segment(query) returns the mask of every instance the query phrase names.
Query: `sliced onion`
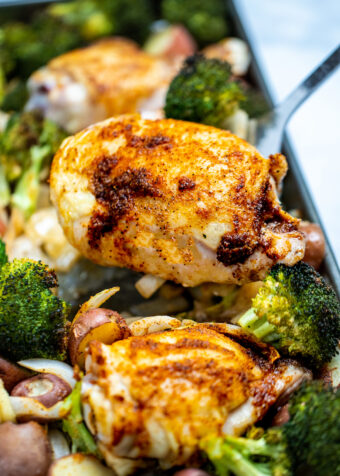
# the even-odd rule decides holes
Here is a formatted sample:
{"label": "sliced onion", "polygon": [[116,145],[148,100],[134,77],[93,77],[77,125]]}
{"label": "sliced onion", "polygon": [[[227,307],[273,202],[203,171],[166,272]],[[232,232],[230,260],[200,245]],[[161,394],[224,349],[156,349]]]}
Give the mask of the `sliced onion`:
{"label": "sliced onion", "polygon": [[116,294],[120,289],[119,287],[113,287],[104,290],[96,294],[84,303],[82,305],[75,316],[73,320],[73,323],[77,320],[79,316],[89,310],[100,307],[103,303],[107,301],[110,297]]}
{"label": "sliced onion", "polygon": [[150,274],[146,274],[148,275],[145,275],[136,282],[135,286],[138,292],[146,299],[150,297],[164,284],[165,280],[162,278]]}
{"label": "sliced onion", "polygon": [[4,387],[3,381],[0,378],[0,423],[7,422],[5,421],[15,422],[16,418],[15,417],[15,412],[11,404],[10,397],[8,393]]}
{"label": "sliced onion", "polygon": [[141,336],[169,329],[173,329],[178,328],[182,326],[182,322],[175,318],[168,316],[154,316],[150,317],[146,317],[133,322],[128,326],[133,336]]}
{"label": "sliced onion", "polygon": [[64,401],[61,401],[49,408],[48,408],[43,405],[38,401],[32,398],[28,397],[22,397],[10,396],[9,398],[12,407],[17,418],[24,417],[30,417],[36,419],[40,421],[50,421],[57,420],[61,419],[66,416],[70,409],[65,406]]}
{"label": "sliced onion", "polygon": [[33,371],[41,373],[47,373],[55,375],[63,380],[69,384],[73,389],[77,381],[74,378],[74,371],[72,367],[64,362],[54,360],[38,358],[33,358],[35,359],[30,359],[19,361],[18,364]]}
{"label": "sliced onion", "polygon": [[70,454],[70,449],[66,439],[63,433],[60,431],[56,429],[49,429],[48,433],[48,437],[52,448],[53,458],[54,460],[57,459],[61,458]]}

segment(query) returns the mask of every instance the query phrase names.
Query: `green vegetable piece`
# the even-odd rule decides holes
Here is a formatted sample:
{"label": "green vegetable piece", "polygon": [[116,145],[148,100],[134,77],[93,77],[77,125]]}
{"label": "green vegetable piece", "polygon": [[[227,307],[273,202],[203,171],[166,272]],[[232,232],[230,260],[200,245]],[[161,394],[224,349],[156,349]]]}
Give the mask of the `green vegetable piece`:
{"label": "green vegetable piece", "polygon": [[[66,136],[65,132],[61,128],[51,121],[45,119],[33,112],[25,112],[23,113],[15,113],[11,115],[4,131],[0,136],[0,180],[8,182],[15,185],[14,193],[11,198],[12,204],[21,210],[27,218],[35,211],[39,193],[41,172],[50,165],[53,156],[62,141]],[[9,201],[9,188],[7,184],[7,190],[3,188],[6,193],[2,199],[2,202]],[[3,172],[1,176],[1,169]]]}
{"label": "green vegetable piece", "polygon": [[66,350],[68,330],[69,325],[67,319],[70,309],[67,303],[53,294],[51,290],[57,286],[56,274],[43,263],[27,259],[16,259],[12,262],[3,264],[0,270],[0,354],[14,361],[38,357],[62,360],[66,359]]}
{"label": "green vegetable piece", "polygon": [[8,263],[8,257],[6,253],[6,247],[4,242],[0,239],[0,269],[4,264]]}
{"label": "green vegetable piece", "polygon": [[217,476],[231,476],[232,474],[236,476],[293,476],[292,465],[290,456],[285,437],[280,428],[269,430],[259,439],[228,436],[222,437],[209,437],[201,442],[201,449],[205,452],[215,468]]}
{"label": "green vegetable piece", "polygon": [[289,356],[302,358],[309,365],[313,367],[319,367],[330,361],[337,352],[340,335],[340,305],[334,291],[312,267],[305,263],[301,262],[291,267],[280,264],[272,268],[255,298],[251,309],[240,318],[239,324],[260,339],[270,343],[282,353]]}
{"label": "green vegetable piece", "polygon": [[296,474],[311,474],[315,476],[332,476],[340,474],[340,426],[339,422],[340,408],[340,388],[335,389],[325,386],[323,382],[315,381],[303,384],[300,388],[292,397],[289,404],[290,421],[283,426],[283,430],[286,437],[296,470]]}
{"label": "green vegetable piece", "polygon": [[62,427],[63,431],[69,435],[72,443],[72,452],[74,453],[79,452],[87,454],[92,454],[100,458],[101,456],[94,440],[91,434],[84,424],[83,420],[81,400],[81,383],[79,380],[76,384],[72,392],[64,401],[65,408],[70,407],[70,411],[64,419],[63,418]]}
{"label": "green vegetable piece", "polygon": [[161,6],[162,16],[171,23],[181,23],[185,25],[201,46],[202,45],[218,41],[229,34],[229,27],[226,18],[226,3],[222,0],[211,0],[207,1],[197,0],[163,0]]}
{"label": "green vegetable piece", "polygon": [[202,54],[198,54],[191,57],[187,58],[180,72],[171,82],[166,98],[165,113],[166,117],[211,125],[223,128],[226,119],[234,113],[245,98],[240,86],[231,76],[231,71],[229,63],[215,59],[207,59]]}

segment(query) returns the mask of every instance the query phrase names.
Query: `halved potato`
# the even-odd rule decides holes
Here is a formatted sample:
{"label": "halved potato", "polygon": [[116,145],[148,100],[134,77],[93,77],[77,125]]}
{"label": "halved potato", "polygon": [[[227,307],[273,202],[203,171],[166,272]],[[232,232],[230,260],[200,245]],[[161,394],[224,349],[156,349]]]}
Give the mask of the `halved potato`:
{"label": "halved potato", "polygon": [[110,469],[102,465],[95,457],[78,453],[76,453],[71,455],[61,458],[55,461],[51,466],[48,472],[48,476],[74,476],[78,475],[85,476],[114,476],[114,472]]}
{"label": "halved potato", "polygon": [[117,312],[103,308],[97,308],[88,310],[77,318],[72,324],[69,338],[69,353],[72,365],[78,364],[80,368],[84,368],[85,355],[85,351],[88,344],[92,341],[97,340],[102,343],[106,344],[110,344],[118,340],[128,337],[131,333],[125,321]]}

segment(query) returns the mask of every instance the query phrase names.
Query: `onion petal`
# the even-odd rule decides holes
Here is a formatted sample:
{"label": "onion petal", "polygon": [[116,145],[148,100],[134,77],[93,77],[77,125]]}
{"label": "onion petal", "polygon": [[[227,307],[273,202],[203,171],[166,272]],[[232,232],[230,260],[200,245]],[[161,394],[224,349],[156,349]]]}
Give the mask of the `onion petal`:
{"label": "onion petal", "polygon": [[165,330],[170,329],[178,328],[182,326],[182,322],[175,318],[168,316],[153,316],[149,317],[146,317],[135,321],[130,324],[129,328],[133,336],[141,336]]}
{"label": "onion petal", "polygon": [[53,459],[58,459],[62,457],[66,456],[70,454],[70,449],[66,439],[63,433],[60,431],[56,429],[49,429],[48,433],[48,437],[52,448],[53,455]]}
{"label": "onion petal", "polygon": [[18,364],[33,371],[41,373],[47,373],[52,374],[58,377],[66,382],[73,388],[75,387],[76,381],[74,377],[74,371],[72,367],[64,362],[56,360],[45,359],[41,358],[34,358],[32,359],[22,360],[18,362]]}
{"label": "onion petal", "polygon": [[80,315],[92,309],[100,307],[100,306],[112,296],[116,294],[120,289],[119,287],[113,287],[104,290],[98,293],[91,297],[84,303],[82,305],[75,316],[73,320],[72,324],[77,320]]}
{"label": "onion petal", "polygon": [[60,401],[51,407],[47,408],[37,400],[29,397],[22,397],[10,396],[9,399],[15,414],[17,418],[24,417],[31,417],[37,419],[41,421],[50,421],[59,420],[66,416],[70,409],[66,407],[64,401]]}
{"label": "onion petal", "polygon": [[146,299],[150,297],[164,284],[165,280],[162,278],[150,274],[146,274],[135,283],[135,286],[138,292]]}
{"label": "onion petal", "polygon": [[4,387],[3,381],[0,378],[0,423],[2,423],[8,421],[15,422],[15,412],[11,404],[10,397],[8,393]]}

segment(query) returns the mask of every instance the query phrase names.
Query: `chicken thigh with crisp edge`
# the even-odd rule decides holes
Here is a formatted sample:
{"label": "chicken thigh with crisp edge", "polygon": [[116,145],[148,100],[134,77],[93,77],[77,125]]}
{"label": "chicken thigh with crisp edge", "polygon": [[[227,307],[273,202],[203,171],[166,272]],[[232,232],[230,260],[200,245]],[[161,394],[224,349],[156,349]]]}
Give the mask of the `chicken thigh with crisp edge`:
{"label": "chicken thigh with crisp edge", "polygon": [[144,335],[134,336],[116,342],[109,346],[98,342],[91,342],[86,360],[86,374],[82,384],[82,398],[88,427],[95,436],[100,450],[106,462],[120,476],[132,474],[137,468],[152,463],[151,459],[156,459],[162,469],[197,461],[200,440],[207,435],[240,435],[252,424],[260,420],[280,396],[311,376],[295,362],[282,359],[274,348],[256,341],[238,327],[225,324],[208,324],[194,324]]}
{"label": "chicken thigh with crisp edge", "polygon": [[305,246],[303,235],[297,229],[299,221],[281,209],[276,190],[287,170],[285,158],[279,154],[264,159],[251,145],[228,132],[208,126],[168,119],[154,120],[141,119],[137,114],[116,117],[89,127],[76,135],[65,140],[53,161],[51,173],[51,197],[59,212],[61,223],[68,239],[83,255],[101,265],[126,267],[180,283],[185,286],[194,286],[204,282],[229,283],[241,284],[249,281],[262,279],[269,268],[277,262],[292,265],[303,258]]}

